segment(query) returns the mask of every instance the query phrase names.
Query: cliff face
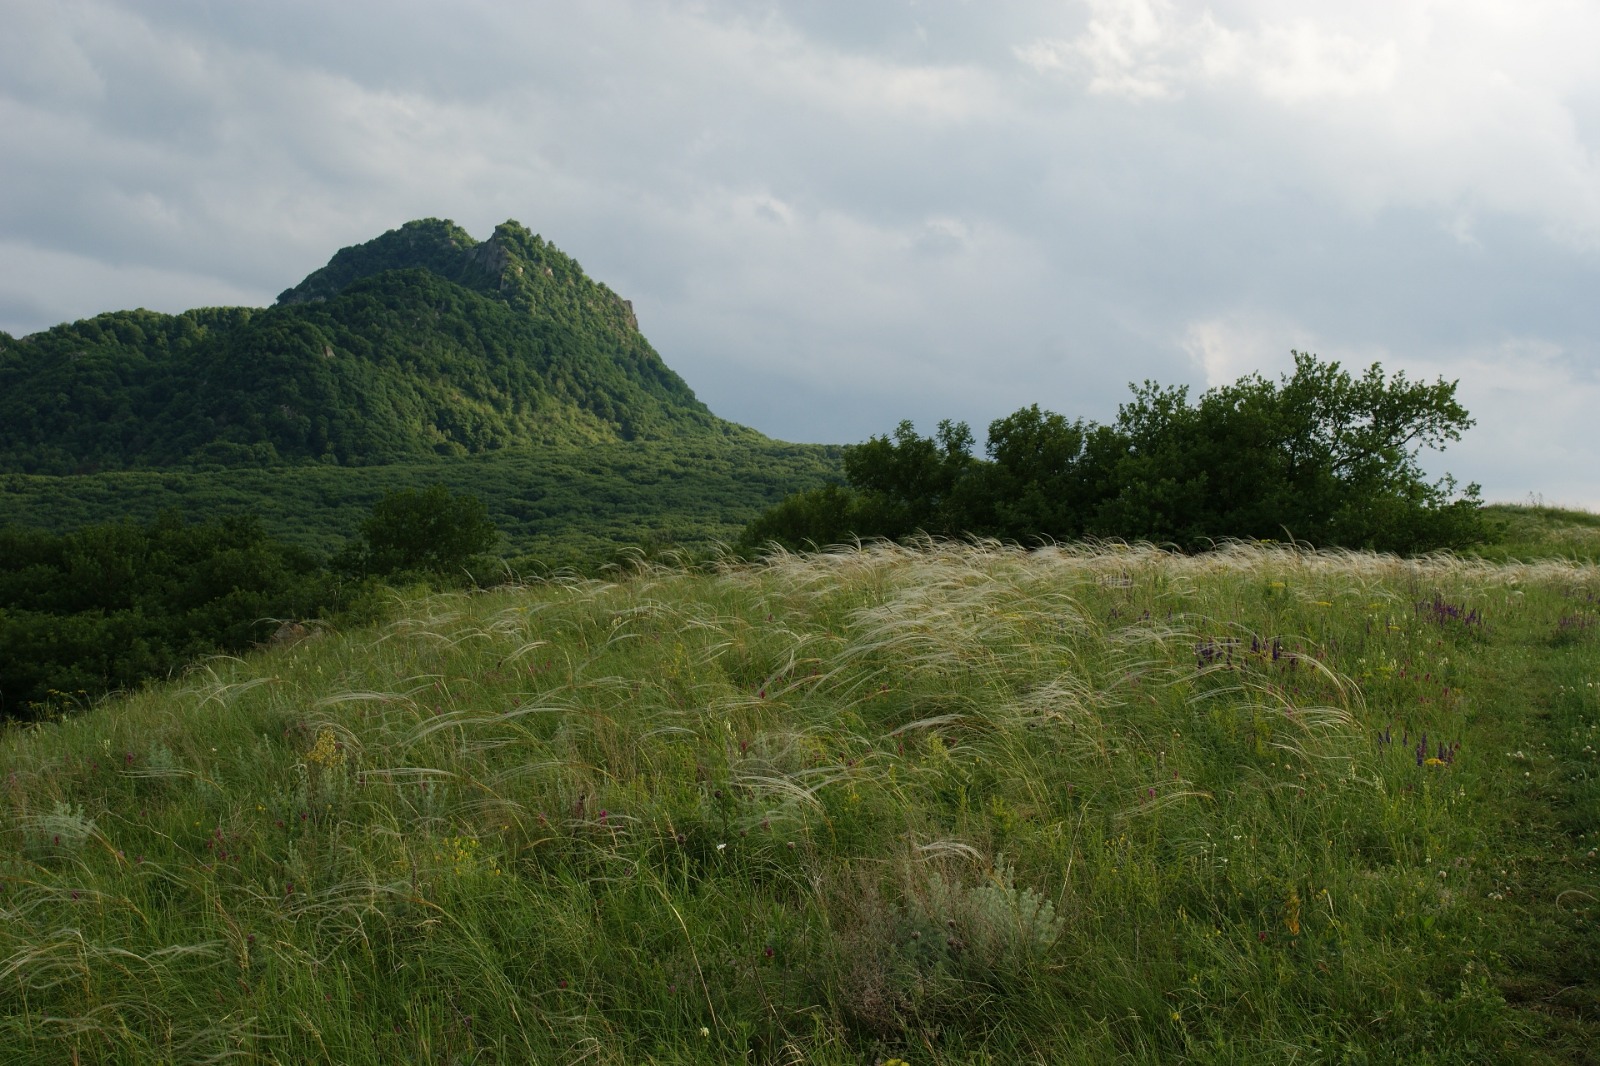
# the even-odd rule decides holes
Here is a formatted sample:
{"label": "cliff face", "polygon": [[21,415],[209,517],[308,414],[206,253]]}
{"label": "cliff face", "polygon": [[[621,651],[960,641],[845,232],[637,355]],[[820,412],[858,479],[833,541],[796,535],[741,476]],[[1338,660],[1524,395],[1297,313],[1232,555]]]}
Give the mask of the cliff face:
{"label": "cliff face", "polygon": [[699,435],[760,439],[758,434],[714,417],[640,335],[632,306],[611,290],[586,276],[577,261],[512,220],[481,243],[450,221],[427,218],[340,251],[266,309],[204,309],[170,317],[143,311],[114,312],[0,345],[0,470],[53,473],[174,464],[306,461],[365,464],[418,456]]}

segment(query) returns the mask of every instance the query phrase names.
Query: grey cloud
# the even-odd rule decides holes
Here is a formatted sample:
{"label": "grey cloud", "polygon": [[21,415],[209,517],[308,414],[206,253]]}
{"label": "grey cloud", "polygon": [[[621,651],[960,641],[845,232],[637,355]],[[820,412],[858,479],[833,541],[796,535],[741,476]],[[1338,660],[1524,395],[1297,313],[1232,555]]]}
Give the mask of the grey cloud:
{"label": "grey cloud", "polygon": [[[635,304],[650,340],[718,412],[788,439],[849,441],[889,429],[901,417],[986,422],[1031,401],[1077,416],[1112,418],[1130,379],[1204,385],[1209,371],[1282,367],[1290,346],[1310,344],[1330,358],[1459,373],[1482,423],[1466,443],[1432,463],[1512,498],[1536,490],[1600,504],[1600,452],[1577,433],[1544,450],[1524,424],[1539,389],[1591,397],[1599,312],[1591,308],[1600,256],[1583,235],[1600,212],[1583,191],[1600,91],[1562,26],[1524,19],[1499,58],[1510,87],[1473,72],[1497,41],[1468,5],[1437,17],[1433,38],[1412,36],[1405,10],[1351,8],[1279,28],[1276,5],[1219,2],[1209,25],[1156,0],[962,3],[716,2],[466,3],[37,3],[11,1],[0,56],[0,327],[17,333],[132,301],[170,310],[230,297],[264,304],[344,245],[424,215],[451,216],[480,237],[508,216],[544,233]],[[1095,70],[1073,46],[1091,24],[1137,14],[1145,2],[1161,33],[1134,56],[1175,90],[1161,98],[1093,89]],[[1508,350],[1521,354],[1532,390],[1488,382]],[[1300,66],[1247,63],[1269,45],[1301,49]]]}

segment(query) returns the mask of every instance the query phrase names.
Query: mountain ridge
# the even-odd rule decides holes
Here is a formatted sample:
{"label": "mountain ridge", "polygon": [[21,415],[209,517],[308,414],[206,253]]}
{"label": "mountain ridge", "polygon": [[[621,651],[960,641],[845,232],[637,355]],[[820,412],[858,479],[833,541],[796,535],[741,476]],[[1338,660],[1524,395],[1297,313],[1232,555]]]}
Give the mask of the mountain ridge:
{"label": "mountain ridge", "polygon": [[757,431],[716,417],[642,337],[630,303],[584,273],[579,262],[512,219],[481,242],[451,221],[431,218],[411,221],[366,242],[341,249],[267,308],[199,308],[171,316],[143,310],[109,312],[18,339],[0,335],[0,471],[59,474],[106,470],[317,462],[362,466],[428,457],[669,438],[765,440]]}

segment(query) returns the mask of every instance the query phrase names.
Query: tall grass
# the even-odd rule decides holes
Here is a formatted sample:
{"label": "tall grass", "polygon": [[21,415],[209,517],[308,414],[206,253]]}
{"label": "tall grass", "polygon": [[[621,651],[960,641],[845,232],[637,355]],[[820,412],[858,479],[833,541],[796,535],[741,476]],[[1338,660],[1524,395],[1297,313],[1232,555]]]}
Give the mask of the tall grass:
{"label": "tall grass", "polygon": [[[482,593],[399,600],[388,624],[205,663],[184,679],[0,741],[6,818],[0,849],[0,1057],[8,1061],[513,1062],[1496,1061],[1581,1047],[1584,1019],[1557,1027],[1522,1001],[1592,948],[1594,791],[1572,775],[1600,742],[1592,650],[1600,572],[1580,563],[1508,564],[1234,545],[1194,558],[1115,544],[1040,549],[929,543],[913,548],[875,546],[702,569],[643,565],[606,581],[567,578]],[[1552,841],[1571,852],[1559,903],[1515,856]],[[1540,827],[1524,817],[1541,790],[1566,798],[1569,823]],[[1567,921],[1554,945],[1538,931]]]}

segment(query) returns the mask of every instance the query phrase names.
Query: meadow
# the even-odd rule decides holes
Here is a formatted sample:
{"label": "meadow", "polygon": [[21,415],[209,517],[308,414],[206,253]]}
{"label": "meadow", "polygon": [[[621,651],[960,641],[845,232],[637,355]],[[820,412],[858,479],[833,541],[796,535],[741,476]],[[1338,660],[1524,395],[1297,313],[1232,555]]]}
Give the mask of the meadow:
{"label": "meadow", "polygon": [[640,562],[601,579],[568,575],[470,593],[396,595],[384,624],[341,632],[316,626],[242,659],[210,659],[174,681],[0,736],[0,1060],[19,1063],[265,1062],[911,1063],[1122,1062],[1600,1062],[1600,753],[1600,568],[1593,562],[1419,558],[1235,544],[1194,556],[1114,543],[1020,548],[928,541],[696,566]]}

